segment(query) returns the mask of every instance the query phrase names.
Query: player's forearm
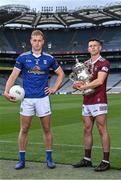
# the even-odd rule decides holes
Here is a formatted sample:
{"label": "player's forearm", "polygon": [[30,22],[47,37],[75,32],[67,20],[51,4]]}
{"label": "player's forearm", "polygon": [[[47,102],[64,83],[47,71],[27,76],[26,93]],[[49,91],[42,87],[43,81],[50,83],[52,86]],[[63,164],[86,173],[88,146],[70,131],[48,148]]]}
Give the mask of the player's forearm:
{"label": "player's forearm", "polygon": [[12,75],[10,75],[9,79],[7,81],[5,88],[5,92],[7,92],[8,93],[11,87],[14,85],[15,81],[15,77]]}
{"label": "player's forearm", "polygon": [[9,79],[6,84],[4,92],[7,92],[7,94],[12,86],[13,86],[14,82],[15,81],[12,81]]}
{"label": "player's forearm", "polygon": [[59,75],[58,76],[55,83],[53,87],[55,90],[56,92],[58,90],[62,83],[64,78],[64,73],[62,73]]}
{"label": "player's forearm", "polygon": [[18,76],[19,76],[20,70],[16,68],[14,68],[10,76],[9,75],[9,79],[7,81],[5,88],[5,92],[7,92],[8,93],[10,89],[14,84]]}
{"label": "player's forearm", "polygon": [[97,79],[93,80],[93,81],[89,83],[84,85],[84,89],[88,89],[92,88],[93,89],[103,84],[103,81],[99,79]]}

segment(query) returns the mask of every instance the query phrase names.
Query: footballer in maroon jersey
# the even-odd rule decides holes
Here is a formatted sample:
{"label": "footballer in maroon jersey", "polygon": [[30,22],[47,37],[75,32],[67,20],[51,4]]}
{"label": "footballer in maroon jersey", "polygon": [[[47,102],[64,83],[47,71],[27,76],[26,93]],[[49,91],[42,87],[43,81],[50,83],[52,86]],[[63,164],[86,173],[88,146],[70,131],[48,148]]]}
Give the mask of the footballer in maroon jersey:
{"label": "footballer in maroon jersey", "polygon": [[72,166],[76,168],[83,167],[87,167],[92,166],[91,155],[92,148],[93,142],[92,132],[95,119],[96,123],[101,139],[102,146],[103,152],[103,157],[101,162],[95,169],[95,171],[104,171],[109,169],[110,167],[109,157],[110,151],[110,141],[108,132],[107,127],[107,116],[106,118],[107,110],[107,98],[106,89],[107,79],[109,71],[110,65],[109,61],[103,58],[100,54],[102,48],[102,44],[100,40],[96,39],[92,39],[88,41],[88,50],[91,56],[89,60],[85,61],[85,64],[88,68],[92,76],[91,82],[87,84],[85,84],[79,81],[74,82],[73,87],[81,91],[88,89],[94,89],[94,93],[89,95],[84,95],[82,112],[84,127],[84,145],[85,151],[84,158],[80,161]]}
{"label": "footballer in maroon jersey", "polygon": [[[89,105],[103,103],[107,103],[106,87],[107,77],[106,77],[103,84],[99,86],[96,87],[95,90],[94,94],[91,94],[87,96],[84,96],[84,102],[82,102],[86,105]],[[93,71],[89,73],[93,74],[92,75],[92,81],[96,79],[97,79],[98,75],[98,72],[106,72],[104,73],[108,74],[110,66],[110,63],[106,60],[100,56],[94,61],[93,63],[91,59],[90,59],[84,63],[89,64],[87,63],[92,64],[92,68],[88,69],[91,70]]]}

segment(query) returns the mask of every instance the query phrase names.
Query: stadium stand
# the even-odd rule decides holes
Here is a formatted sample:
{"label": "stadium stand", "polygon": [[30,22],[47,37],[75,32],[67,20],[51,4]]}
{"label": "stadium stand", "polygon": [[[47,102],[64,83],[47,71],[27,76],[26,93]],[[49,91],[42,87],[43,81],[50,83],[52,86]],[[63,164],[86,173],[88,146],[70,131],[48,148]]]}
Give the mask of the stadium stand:
{"label": "stadium stand", "polygon": [[[108,78],[107,89],[107,93],[121,93],[121,73],[110,73]],[[75,93],[79,94],[82,92],[76,91],[72,88],[72,86],[73,82],[70,80],[68,75],[66,75],[66,76],[61,87],[60,88],[57,92],[56,94],[68,94],[72,93],[75,94]],[[4,89],[4,87],[8,77],[8,74],[1,74],[0,77],[0,94],[2,94]],[[54,83],[56,79],[56,75],[54,75],[50,78],[49,82],[49,86],[53,86]],[[22,81],[21,77],[19,77],[16,82],[16,84],[23,86],[22,85]]]}
{"label": "stadium stand", "polygon": [[[6,82],[9,76],[9,74],[8,73],[4,73],[2,74],[1,72],[0,77],[0,94],[1,96],[3,92],[5,87]],[[21,77],[19,77],[16,82],[16,84],[23,86],[22,85],[22,81]]]}
{"label": "stadium stand", "polygon": [[[97,38],[101,40],[103,44],[102,56],[109,60],[111,63],[111,70],[108,81],[107,93],[121,93],[121,50],[120,46],[121,38],[121,21],[119,21],[121,18],[121,4],[113,4],[106,7],[86,7],[77,9],[70,12],[64,9],[58,12],[49,11],[47,12],[37,12],[35,9],[34,11],[25,6],[19,5],[15,5],[1,6],[0,9],[0,94],[2,94],[4,87],[6,81],[9,73],[11,72],[10,68],[12,68],[15,62],[16,57],[22,52],[30,50],[30,44],[29,40],[30,36],[32,30],[36,28],[42,30],[44,33],[46,38],[45,45],[45,50],[51,54],[54,55],[57,60],[64,70],[66,74],[66,76],[62,86],[57,93],[80,93],[73,90],[72,83],[67,76],[72,72],[72,67],[75,62],[75,57],[78,56],[79,60],[83,61],[89,58],[87,50],[87,43],[90,38]],[[50,87],[54,82],[56,77],[54,75],[50,80]],[[22,84],[21,79],[22,78],[18,78],[16,84]],[[115,21],[117,20],[118,22],[110,24],[107,22]],[[53,24],[57,26],[48,26]],[[42,25],[46,25],[46,27],[42,27]]]}
{"label": "stadium stand", "polygon": [[114,74],[109,74],[107,88],[107,92],[110,93],[121,93],[121,73],[112,73]]}
{"label": "stadium stand", "polygon": [[[54,53],[75,52],[87,52],[87,41],[91,38],[98,38],[103,41],[104,45],[103,47],[103,51],[115,51],[120,50],[121,34],[121,27],[114,27],[111,26],[107,27],[101,27],[99,28],[95,27],[91,27],[90,29],[71,29],[67,30],[63,29],[54,30],[43,30],[45,34],[47,40],[45,45],[45,49]],[[0,28],[0,35],[1,33],[0,40],[0,50],[3,51],[15,51],[16,53],[20,53],[22,52],[30,49],[29,37],[30,37],[31,30],[11,29],[13,30],[4,28],[6,29],[2,30]],[[50,48],[49,44],[51,44]]]}
{"label": "stadium stand", "polygon": [[[48,51],[48,49],[54,52],[79,51],[83,52],[87,52],[87,41],[91,38],[97,38],[101,39],[104,43],[104,45],[103,49],[108,51],[109,49],[116,50],[114,49],[119,49],[119,45],[121,36],[121,27],[103,27],[105,28],[101,28],[97,29],[96,28],[86,29],[73,29],[66,31],[62,29],[58,30],[44,31],[47,41],[45,47]],[[0,49],[2,51],[11,51],[11,50],[15,51],[19,53],[25,50],[29,50],[30,48],[29,38],[30,36],[31,30],[23,30],[17,30],[5,29],[4,31],[0,29],[0,33],[2,34],[0,38],[1,42]],[[51,43],[51,48],[49,49],[48,44]]]}
{"label": "stadium stand", "polygon": [[0,50],[4,52],[4,51],[9,50],[9,51],[13,50],[11,45],[7,38],[1,30],[0,32]]}

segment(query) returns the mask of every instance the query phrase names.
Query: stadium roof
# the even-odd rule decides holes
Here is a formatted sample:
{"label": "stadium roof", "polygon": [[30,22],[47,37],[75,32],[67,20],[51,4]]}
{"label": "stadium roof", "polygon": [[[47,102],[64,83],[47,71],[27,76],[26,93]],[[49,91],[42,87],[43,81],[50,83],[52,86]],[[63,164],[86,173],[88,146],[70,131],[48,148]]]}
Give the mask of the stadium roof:
{"label": "stadium roof", "polygon": [[0,25],[1,27],[13,25],[16,26],[16,25],[23,26],[27,26],[31,28],[35,28],[40,27],[43,25],[54,25],[64,27],[76,27],[77,24],[81,25],[85,24],[96,25],[101,25],[104,23],[108,22],[119,21],[121,22],[121,3],[117,3],[119,4],[109,5],[105,7],[102,6],[100,7],[95,6],[91,7],[81,7],[72,11],[68,11],[66,7],[64,7],[55,11],[53,11],[52,7],[47,7],[41,11],[37,11],[36,9],[31,9],[27,6],[21,5],[10,5],[0,6]]}

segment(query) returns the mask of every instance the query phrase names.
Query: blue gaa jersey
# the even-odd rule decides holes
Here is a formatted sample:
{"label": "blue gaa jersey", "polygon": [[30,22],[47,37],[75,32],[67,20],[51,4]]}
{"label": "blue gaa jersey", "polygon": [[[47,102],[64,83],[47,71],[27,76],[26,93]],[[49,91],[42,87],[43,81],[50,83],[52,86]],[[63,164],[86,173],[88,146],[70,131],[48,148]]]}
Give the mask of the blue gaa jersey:
{"label": "blue gaa jersey", "polygon": [[23,83],[23,87],[25,91],[25,98],[39,98],[47,96],[44,91],[45,91],[45,87],[48,87],[48,80],[49,72],[50,68],[54,70],[55,71],[57,70],[59,66],[57,62],[58,61],[55,61],[54,57],[44,52],[43,51],[39,57],[35,57],[32,53],[33,52],[29,51],[28,52],[21,54],[16,60],[15,67],[21,70],[22,74]]}

